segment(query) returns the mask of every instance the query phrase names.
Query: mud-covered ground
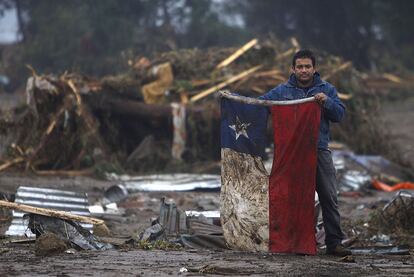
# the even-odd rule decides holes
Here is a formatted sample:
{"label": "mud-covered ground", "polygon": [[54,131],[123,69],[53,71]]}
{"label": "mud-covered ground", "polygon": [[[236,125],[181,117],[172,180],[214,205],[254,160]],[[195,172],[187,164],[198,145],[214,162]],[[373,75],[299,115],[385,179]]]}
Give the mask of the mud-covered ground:
{"label": "mud-covered ground", "polygon": [[[118,250],[102,251],[78,251],[45,257],[35,256],[35,243],[10,243],[4,238],[0,242],[0,276],[27,276],[42,275],[65,276],[121,276],[126,275],[145,276],[182,275],[196,276],[208,274],[219,275],[272,275],[294,276],[305,275],[318,276],[381,275],[410,276],[414,275],[414,258],[410,255],[399,256],[385,255],[356,255],[350,260],[341,260],[341,258],[324,255],[323,250],[316,256],[290,255],[272,255],[260,253],[250,253],[227,250],[223,251],[182,249],[183,250],[143,250],[136,247],[122,247]],[[150,218],[158,215],[159,207],[159,200],[162,196],[175,201],[181,209],[197,209],[217,207],[218,193],[188,192],[176,192],[162,193],[152,192],[150,193],[139,193],[132,195],[120,205],[126,210],[124,216],[109,216],[106,221],[115,238],[135,237],[139,232],[150,225]],[[108,181],[102,181],[83,177],[73,178],[43,177],[15,175],[11,173],[0,176],[1,192],[13,193],[19,185],[28,185],[64,189],[87,192],[91,203],[100,197],[106,188],[115,183]],[[371,211],[377,206],[387,202],[395,194],[374,192],[363,197],[340,197],[340,206],[343,217],[344,231],[351,237],[353,224],[363,224],[368,218]],[[187,272],[179,273],[183,267]]]}
{"label": "mud-covered ground", "polygon": [[65,276],[151,276],[180,275],[180,269],[184,268],[189,270],[181,275],[198,276],[209,273],[215,275],[235,275],[298,276],[399,276],[412,276],[414,272],[414,262],[411,256],[354,256],[354,262],[342,262],[339,258],[320,255],[314,257],[308,256],[280,255],[270,255],[229,251],[218,252],[216,251],[196,250],[167,251],[159,250],[147,251],[143,250],[92,252],[85,251],[72,254],[65,254],[49,257],[36,257],[33,253],[32,246],[20,245],[12,248],[7,252],[1,254],[0,272],[1,276],[15,275],[26,276],[42,275]]}
{"label": "mud-covered ground", "polygon": [[[344,261],[339,258],[324,255],[322,249],[317,256],[285,255],[274,255],[233,251],[191,250],[144,250],[136,248],[124,248],[102,252],[94,251],[78,251],[71,254],[65,253],[48,257],[35,256],[35,245],[31,243],[9,243],[1,235],[7,227],[2,213],[0,213],[0,276],[37,276],[41,275],[64,276],[121,276],[125,275],[142,276],[185,275],[196,276],[208,274],[217,275],[265,275],[300,276],[304,275],[317,276],[390,276],[414,276],[414,260],[412,255],[399,256],[385,255],[354,255],[353,259]],[[160,200],[163,196],[174,201],[181,208],[187,210],[192,209],[199,210],[217,207],[218,193],[198,193],[194,192],[178,193],[157,193],[153,192],[133,194],[120,205],[125,211],[124,216],[108,216],[104,218],[114,237],[121,238],[134,237],[145,228],[149,226],[151,218],[158,215]],[[44,177],[0,172],[0,193],[14,193],[19,185],[55,188],[83,192],[87,192],[91,204],[102,195],[106,188],[110,187],[114,182],[81,177],[72,178]],[[391,199],[394,193],[373,192],[361,197],[340,197],[339,202],[342,218],[343,229],[349,237],[355,236],[355,232],[364,228],[372,211],[377,207],[381,207]],[[384,105],[384,118],[394,137],[402,147],[408,160],[414,161],[413,149],[414,133],[414,125],[410,120],[414,114],[412,107],[414,97],[406,100]],[[1,96],[2,106],[13,106],[14,99]],[[179,273],[182,268],[188,272]],[[366,234],[360,239],[367,239]]]}

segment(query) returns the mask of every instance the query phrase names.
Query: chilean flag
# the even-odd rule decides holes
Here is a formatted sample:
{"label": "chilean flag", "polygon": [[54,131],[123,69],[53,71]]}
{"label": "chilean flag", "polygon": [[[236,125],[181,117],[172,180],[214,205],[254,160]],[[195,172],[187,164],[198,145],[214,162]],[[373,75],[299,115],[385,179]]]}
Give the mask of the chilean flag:
{"label": "chilean flag", "polygon": [[[317,158],[317,143],[318,139],[321,108],[316,102],[291,105],[276,105],[269,107],[242,103],[222,97],[221,104],[221,156],[222,154],[221,218],[225,240],[230,246],[236,249],[251,251],[262,251],[276,253],[296,253],[316,255],[316,245],[314,219],[314,204]],[[273,166],[269,177],[263,163],[265,157],[266,133],[269,108],[272,116],[274,151]]]}

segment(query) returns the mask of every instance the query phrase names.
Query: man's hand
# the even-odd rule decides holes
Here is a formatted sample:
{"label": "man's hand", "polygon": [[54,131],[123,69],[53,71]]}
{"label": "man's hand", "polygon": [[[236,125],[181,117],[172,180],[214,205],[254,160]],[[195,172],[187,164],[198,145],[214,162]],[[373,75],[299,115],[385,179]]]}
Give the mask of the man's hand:
{"label": "man's hand", "polygon": [[317,103],[318,101],[318,104],[322,105],[326,102],[327,98],[327,97],[328,96],[323,93],[319,93],[315,95],[314,96],[314,97],[316,101]]}

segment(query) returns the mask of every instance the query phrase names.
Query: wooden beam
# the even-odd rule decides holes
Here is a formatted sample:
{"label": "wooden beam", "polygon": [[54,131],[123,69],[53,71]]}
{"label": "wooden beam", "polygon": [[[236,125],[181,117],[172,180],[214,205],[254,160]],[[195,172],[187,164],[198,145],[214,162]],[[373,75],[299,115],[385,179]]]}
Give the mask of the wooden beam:
{"label": "wooden beam", "polygon": [[344,63],[343,64],[336,68],[332,71],[326,75],[322,77],[323,80],[327,80],[336,74],[350,67],[351,67],[352,63],[352,62],[349,61]]}
{"label": "wooden beam", "polygon": [[280,54],[275,57],[275,61],[278,61],[295,53],[296,52],[300,49],[300,46],[296,38],[292,37],[291,40],[292,45],[293,47],[284,52]]}
{"label": "wooden beam", "polygon": [[230,84],[235,82],[243,78],[256,71],[262,67],[262,65],[259,65],[244,71],[237,75],[232,77],[225,81],[206,90],[201,92],[194,96],[189,100],[192,102],[194,102],[207,96],[225,87]]}
{"label": "wooden beam", "polygon": [[383,73],[382,76],[386,79],[392,82],[397,83],[402,83],[402,79],[399,77],[393,74],[387,73]]}
{"label": "wooden beam", "polygon": [[93,174],[94,172],[94,168],[89,168],[81,170],[37,170],[33,168],[32,167],[33,172],[38,175],[43,176],[65,176],[69,177],[84,176],[89,176]]}
{"label": "wooden beam", "polygon": [[295,37],[293,37],[289,40],[291,40],[292,46],[296,48],[298,51],[300,48],[300,47],[299,43]]}
{"label": "wooden beam", "polygon": [[337,94],[340,99],[343,100],[348,100],[352,98],[353,97],[352,94],[348,94],[340,93],[338,92]]}
{"label": "wooden beam", "polygon": [[0,171],[2,171],[13,165],[24,161],[24,158],[20,157],[16,158],[12,160],[7,161],[1,165],[0,166]]}
{"label": "wooden beam", "polygon": [[2,207],[10,209],[19,210],[24,212],[59,218],[67,220],[71,220],[79,222],[88,223],[98,225],[104,224],[104,221],[99,219],[77,215],[67,212],[55,210],[36,207],[2,200],[0,200],[0,207]]}
{"label": "wooden beam", "polygon": [[297,51],[297,48],[294,47],[276,56],[275,61],[278,61],[293,54]]}
{"label": "wooden beam", "polygon": [[258,41],[257,39],[253,39],[240,48],[235,52],[216,66],[216,69],[219,69],[225,67],[231,63],[246,52],[247,51],[258,43]]}

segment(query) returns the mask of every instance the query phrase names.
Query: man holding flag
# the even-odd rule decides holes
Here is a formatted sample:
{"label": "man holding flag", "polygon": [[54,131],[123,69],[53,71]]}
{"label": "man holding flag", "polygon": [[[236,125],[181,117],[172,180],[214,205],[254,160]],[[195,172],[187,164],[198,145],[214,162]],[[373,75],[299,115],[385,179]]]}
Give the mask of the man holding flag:
{"label": "man holding flag", "polygon": [[[318,193],[321,206],[326,235],[327,254],[342,256],[352,253],[341,245],[343,237],[337,203],[335,170],[328,147],[330,122],[341,122],[345,113],[345,108],[339,99],[335,87],[321,79],[315,68],[315,56],[308,50],[301,50],[294,55],[292,62],[292,73],[287,83],[278,86],[259,98],[263,104],[271,107],[274,131],[275,150],[272,171],[268,181],[268,190],[263,194],[263,185],[266,175],[260,164],[263,156],[263,141],[265,124],[258,124],[261,118],[266,123],[266,107],[236,103],[223,98],[222,107],[222,152],[223,164],[222,175],[223,227],[225,236],[229,243],[238,248],[260,250],[267,248],[270,252],[316,254],[316,246],[314,234],[313,207],[315,188]],[[256,178],[250,179],[243,177],[252,175]],[[249,186],[249,193],[244,190]],[[251,195],[262,195],[255,198]],[[253,111],[257,117],[252,116]]]}

